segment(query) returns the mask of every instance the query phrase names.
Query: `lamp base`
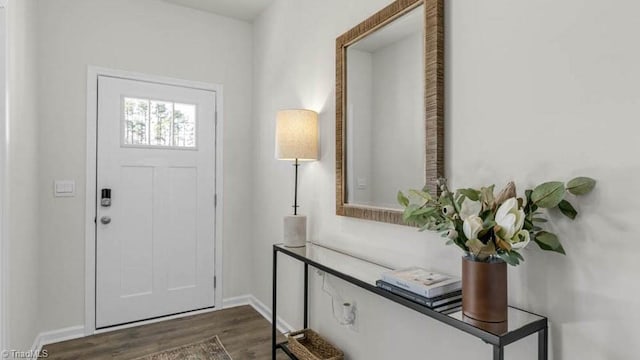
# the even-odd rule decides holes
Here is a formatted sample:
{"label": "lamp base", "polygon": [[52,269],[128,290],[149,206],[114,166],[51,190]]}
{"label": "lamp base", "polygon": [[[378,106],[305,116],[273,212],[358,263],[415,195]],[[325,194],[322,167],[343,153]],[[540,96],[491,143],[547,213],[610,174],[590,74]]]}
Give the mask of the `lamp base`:
{"label": "lamp base", "polygon": [[306,227],[307,221],[307,217],[303,215],[290,215],[284,217],[284,247],[302,247],[306,246],[306,238],[307,232]]}

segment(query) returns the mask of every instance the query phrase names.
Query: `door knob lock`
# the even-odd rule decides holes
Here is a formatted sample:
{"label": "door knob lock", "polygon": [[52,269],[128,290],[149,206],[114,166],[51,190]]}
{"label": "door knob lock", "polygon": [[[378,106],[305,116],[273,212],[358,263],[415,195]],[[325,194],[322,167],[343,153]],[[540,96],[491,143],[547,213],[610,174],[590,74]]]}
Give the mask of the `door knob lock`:
{"label": "door knob lock", "polygon": [[107,188],[103,188],[101,191],[101,199],[100,203],[102,207],[110,207],[111,205],[111,189]]}
{"label": "door knob lock", "polygon": [[107,216],[102,216],[100,220],[102,224],[106,225],[110,223],[111,221],[111,217]]}

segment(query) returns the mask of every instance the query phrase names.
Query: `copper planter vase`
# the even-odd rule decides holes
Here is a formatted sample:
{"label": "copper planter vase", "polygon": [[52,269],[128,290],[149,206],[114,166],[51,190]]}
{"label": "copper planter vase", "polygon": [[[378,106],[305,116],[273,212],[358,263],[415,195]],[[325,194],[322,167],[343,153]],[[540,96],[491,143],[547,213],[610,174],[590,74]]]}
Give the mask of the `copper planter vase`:
{"label": "copper planter vase", "polygon": [[463,257],[462,262],[462,294],[463,298],[462,305],[463,314],[468,317],[478,321],[493,323],[507,322],[507,264],[499,259],[491,262],[483,262],[475,261],[468,257]]}

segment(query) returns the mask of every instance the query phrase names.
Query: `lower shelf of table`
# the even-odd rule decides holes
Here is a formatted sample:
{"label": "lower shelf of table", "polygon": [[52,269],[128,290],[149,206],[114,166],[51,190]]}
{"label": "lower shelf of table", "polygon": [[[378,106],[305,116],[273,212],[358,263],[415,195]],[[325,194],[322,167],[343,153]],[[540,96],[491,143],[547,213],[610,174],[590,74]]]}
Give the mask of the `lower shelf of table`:
{"label": "lower shelf of table", "polygon": [[276,349],[279,349],[283,351],[289,358],[294,360],[298,360],[298,358],[292,353],[291,352],[288,347],[288,342],[281,342],[283,343],[279,343],[276,345]]}

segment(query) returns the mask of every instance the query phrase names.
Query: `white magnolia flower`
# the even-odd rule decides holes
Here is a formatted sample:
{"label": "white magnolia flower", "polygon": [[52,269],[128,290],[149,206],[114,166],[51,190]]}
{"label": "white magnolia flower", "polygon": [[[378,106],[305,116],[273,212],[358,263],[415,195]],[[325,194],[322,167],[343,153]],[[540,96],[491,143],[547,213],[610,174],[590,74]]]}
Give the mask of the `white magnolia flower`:
{"label": "white magnolia flower", "polygon": [[483,228],[483,222],[480,217],[476,215],[472,215],[465,219],[463,225],[463,231],[468,240],[472,240],[477,239],[479,233]]}
{"label": "white magnolia flower", "polygon": [[530,240],[530,235],[528,231],[523,229],[518,232],[511,242],[512,249],[516,250],[521,249],[523,249],[529,244]]}
{"label": "white magnolia flower", "polygon": [[505,201],[498,209],[495,216],[495,221],[501,228],[498,234],[501,238],[508,241],[512,240],[517,233],[521,230],[524,224],[525,214],[523,210],[518,208],[518,204],[517,199],[514,197]]}
{"label": "white magnolia flower", "polygon": [[447,238],[448,238],[452,240],[456,240],[454,239],[458,238],[458,232],[454,229],[450,229],[447,233]]}
{"label": "white magnolia flower", "polygon": [[500,207],[496,213],[495,220],[500,227],[498,234],[503,240],[508,241],[511,245],[512,249],[516,250],[525,248],[530,243],[530,235],[527,230],[523,229],[525,217],[525,213],[522,209],[518,209],[518,200],[514,197],[505,201]]}
{"label": "white magnolia flower", "polygon": [[478,201],[473,201],[467,198],[465,198],[461,206],[460,213],[460,219],[465,220],[471,216],[478,216],[482,209],[482,203]]}

